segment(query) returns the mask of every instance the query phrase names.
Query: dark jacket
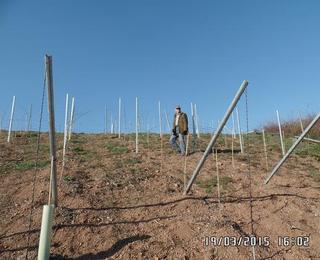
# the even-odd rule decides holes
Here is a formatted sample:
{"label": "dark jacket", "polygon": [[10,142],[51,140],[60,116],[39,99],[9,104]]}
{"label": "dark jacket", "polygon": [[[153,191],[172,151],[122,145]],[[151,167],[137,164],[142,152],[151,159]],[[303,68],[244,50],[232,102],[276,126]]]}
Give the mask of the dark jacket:
{"label": "dark jacket", "polygon": [[[181,111],[180,116],[178,122],[179,132],[180,134],[187,135],[188,133],[188,118],[186,114],[182,112]],[[176,131],[175,120],[176,122],[176,116],[178,115],[174,114],[173,127],[173,131]]]}

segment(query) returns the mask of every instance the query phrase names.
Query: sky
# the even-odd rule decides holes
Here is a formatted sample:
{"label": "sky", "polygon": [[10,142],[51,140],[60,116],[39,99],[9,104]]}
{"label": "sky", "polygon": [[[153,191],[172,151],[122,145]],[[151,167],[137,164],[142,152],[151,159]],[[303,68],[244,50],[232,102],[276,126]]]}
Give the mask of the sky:
{"label": "sky", "polygon": [[[247,92],[249,129],[260,128],[266,122],[277,120],[275,109],[279,110],[281,121],[309,113],[317,113],[320,109],[320,32],[320,1],[276,0],[226,0],[222,1],[204,0],[165,0],[53,1],[45,0],[33,1],[0,0],[0,113],[2,120],[2,128],[8,128],[12,97],[16,95],[16,106],[13,129],[25,129],[26,116],[32,103],[32,126],[34,130],[38,129],[44,76],[44,55],[48,54],[53,56],[53,74],[56,127],[60,132],[63,128],[66,93],[75,97],[75,130],[79,132],[104,132],[105,108],[107,104],[107,127],[110,131],[111,114],[115,121],[118,116],[118,98],[122,99],[123,132],[133,130],[135,119],[135,97],[139,97],[139,112],[142,131],[149,125],[151,131],[159,131],[158,102],[162,102],[163,130],[168,131],[164,111],[166,111],[171,125],[174,108],[179,103],[190,118],[190,102],[196,103],[200,129],[204,132],[216,127],[244,79],[249,81]],[[246,129],[246,101],[244,95],[238,103],[242,128]],[[47,128],[48,113],[45,101],[43,129]],[[226,127],[231,128],[232,123],[230,119]]]}

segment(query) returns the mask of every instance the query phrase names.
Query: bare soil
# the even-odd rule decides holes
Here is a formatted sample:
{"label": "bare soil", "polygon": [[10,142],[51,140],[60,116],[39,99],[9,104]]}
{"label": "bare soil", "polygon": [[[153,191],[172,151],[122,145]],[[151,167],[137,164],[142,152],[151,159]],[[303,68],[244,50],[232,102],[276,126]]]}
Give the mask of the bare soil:
{"label": "bare soil", "polygon": [[[138,154],[135,153],[135,142],[133,134],[120,137],[107,135],[74,134],[68,146],[66,165],[63,174],[61,170],[62,136],[58,135],[58,206],[55,211],[51,252],[52,259],[253,259],[253,250],[256,259],[320,259],[320,161],[320,154],[303,152],[293,154],[277,174],[273,177],[268,185],[264,184],[265,177],[280,158],[280,146],[272,135],[268,140],[268,154],[269,168],[267,172],[261,135],[251,134],[245,145],[245,155],[238,152],[239,143],[235,143],[234,168],[232,164],[231,137],[219,140],[218,149],[218,160],[220,191],[220,200],[218,196],[216,163],[213,154],[210,154],[188,196],[183,195],[185,158],[174,152],[168,144],[168,136],[164,136],[162,153],[159,135],[152,134],[148,145],[146,134],[141,137]],[[36,259],[41,222],[42,207],[48,200],[49,174],[50,170],[48,140],[47,135],[43,134],[39,158],[41,163],[38,171],[32,166],[36,158],[36,134],[17,133],[11,143],[7,145],[4,131],[0,136],[0,259],[24,259],[28,248],[28,259]],[[244,237],[253,235],[270,239],[270,246],[246,246],[241,242],[238,246],[205,245],[205,237]],[[189,179],[209,140],[209,136],[201,136],[195,151],[187,157],[187,179]],[[295,238],[302,236],[310,239],[308,246],[294,245],[278,245],[278,236],[288,236],[293,242]],[[36,176],[34,202],[32,198],[34,176]],[[29,230],[29,218],[32,207],[32,224]]]}

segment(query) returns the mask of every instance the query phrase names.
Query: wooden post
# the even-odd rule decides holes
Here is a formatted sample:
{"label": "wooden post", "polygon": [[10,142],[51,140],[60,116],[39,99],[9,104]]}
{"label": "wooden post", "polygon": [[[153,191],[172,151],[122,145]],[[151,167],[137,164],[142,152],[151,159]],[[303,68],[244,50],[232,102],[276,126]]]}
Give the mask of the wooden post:
{"label": "wooden post", "polygon": [[139,132],[138,127],[138,97],[136,97],[136,153],[138,153],[138,130]]}
{"label": "wooden post", "polygon": [[119,102],[118,117],[118,138],[121,138],[121,98],[119,98]]}
{"label": "wooden post", "polygon": [[65,113],[64,130],[63,153],[62,170],[63,168],[64,170],[65,162],[66,147],[67,143],[68,127],[68,105],[69,107],[68,102],[68,92],[66,95],[65,109]]}
{"label": "wooden post", "polygon": [[238,125],[239,138],[241,153],[244,153],[243,141],[242,137],[242,133],[241,129],[240,120],[238,108],[236,108],[237,123]]}
{"label": "wooden post", "polygon": [[52,198],[52,204],[54,204],[57,208],[58,202],[57,195],[57,191],[56,170],[57,172],[56,165],[56,149],[55,130],[55,126],[54,103],[53,81],[52,72],[52,57],[47,55],[45,56],[46,64],[46,80],[48,95],[48,100],[49,122],[49,131],[50,149],[50,153],[52,161],[51,170],[51,181],[50,186],[51,184]]}
{"label": "wooden post", "polygon": [[283,139],[282,131],[281,127],[280,118],[278,110],[276,110],[278,125],[280,138],[282,153],[283,157],[285,154],[285,149]]}
{"label": "wooden post", "polygon": [[72,139],[71,138],[72,133],[72,129],[74,121],[74,110],[75,104],[74,97],[72,97],[71,110],[70,114],[69,127],[69,135],[68,140]]}
{"label": "wooden post", "polygon": [[13,96],[11,111],[10,120],[9,124],[8,135],[7,142],[9,143],[10,141],[12,128],[13,122],[14,113],[15,109],[15,98],[17,97]]}

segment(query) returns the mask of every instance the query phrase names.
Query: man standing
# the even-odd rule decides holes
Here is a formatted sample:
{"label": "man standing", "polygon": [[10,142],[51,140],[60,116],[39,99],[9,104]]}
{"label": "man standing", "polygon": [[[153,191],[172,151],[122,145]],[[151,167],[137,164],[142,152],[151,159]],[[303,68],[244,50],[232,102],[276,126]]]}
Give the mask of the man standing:
{"label": "man standing", "polygon": [[[175,112],[173,124],[172,134],[169,141],[173,148],[174,149],[181,153],[181,155],[185,155],[186,149],[185,147],[186,137],[188,134],[188,120],[187,115],[183,112],[181,111],[181,107],[178,105],[175,110]],[[179,147],[177,143],[177,142],[177,138],[179,141]]]}

